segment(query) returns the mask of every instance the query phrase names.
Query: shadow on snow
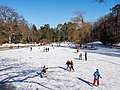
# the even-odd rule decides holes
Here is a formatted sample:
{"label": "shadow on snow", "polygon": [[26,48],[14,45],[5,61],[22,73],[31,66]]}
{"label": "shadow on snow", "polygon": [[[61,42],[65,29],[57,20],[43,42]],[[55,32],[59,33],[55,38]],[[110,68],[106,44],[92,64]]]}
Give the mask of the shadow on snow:
{"label": "shadow on snow", "polygon": [[58,67],[64,70],[68,70],[66,68],[59,66]]}
{"label": "shadow on snow", "polygon": [[[54,90],[52,89],[51,88],[44,85],[38,82],[34,81],[28,81],[28,79],[37,77],[38,75],[40,78],[40,74],[36,72],[40,71],[40,69],[35,69],[37,68],[32,69],[28,69],[24,70],[22,69],[22,70],[18,68],[22,68],[22,66],[24,69],[25,64],[25,63],[20,64],[15,62],[15,63],[13,62],[18,60],[16,60],[12,59],[14,60],[7,58],[3,59],[0,59],[0,65],[2,69],[0,69],[0,74],[1,72],[5,71],[9,71],[1,74],[0,75],[0,77],[4,77],[5,78],[1,78],[0,81],[0,90],[11,90],[15,90],[16,87],[10,83],[16,82],[31,83],[37,84],[41,86],[50,90]],[[13,71],[17,68],[18,70],[21,70],[19,71]],[[40,68],[42,68],[41,66]],[[9,89],[8,88],[9,86]]]}
{"label": "shadow on snow", "polygon": [[92,83],[81,78],[77,77],[78,79],[92,87],[93,87],[93,84]]}
{"label": "shadow on snow", "polygon": [[[20,72],[18,72],[18,75],[10,76],[7,74],[6,73],[7,76],[8,77],[2,80],[0,80],[0,84],[1,86],[8,83],[18,82],[31,83],[37,84],[44,87],[45,88],[49,89],[50,90],[54,90],[52,89],[51,88],[44,85],[38,82],[34,81],[27,81],[28,79],[38,77],[36,76],[40,76],[40,74],[35,72],[37,72],[37,70],[30,70],[28,71],[24,72],[26,71]],[[34,73],[34,75],[31,74]],[[16,73],[16,72],[15,71],[15,73]],[[26,72],[27,72],[27,73],[26,74]],[[28,72],[29,72],[29,73],[28,74]],[[21,73],[22,73],[22,74],[21,75]],[[26,76],[27,76],[27,77],[26,78]],[[20,80],[20,78],[21,78],[21,79]]]}

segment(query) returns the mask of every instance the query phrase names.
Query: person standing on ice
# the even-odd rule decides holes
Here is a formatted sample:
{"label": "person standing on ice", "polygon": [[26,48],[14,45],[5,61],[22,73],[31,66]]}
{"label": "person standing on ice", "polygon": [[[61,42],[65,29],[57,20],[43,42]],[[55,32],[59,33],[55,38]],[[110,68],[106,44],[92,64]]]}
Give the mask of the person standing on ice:
{"label": "person standing on ice", "polygon": [[30,48],[30,51],[32,51],[32,45]]}
{"label": "person standing on ice", "polygon": [[82,60],[82,53],[80,53],[79,58],[79,60]]}
{"label": "person standing on ice", "polygon": [[67,65],[67,69],[66,67],[67,71],[69,67],[70,69],[70,61],[68,60],[65,65]]}
{"label": "person standing on ice", "polygon": [[48,68],[47,69],[45,65],[44,64],[42,71],[42,77],[48,77],[46,75],[46,71]]}
{"label": "person standing on ice", "polygon": [[77,48],[77,53],[81,52],[80,51],[80,48]]}
{"label": "person standing on ice", "polygon": [[52,44],[53,49],[54,49],[54,45]]}
{"label": "person standing on ice", "polygon": [[99,78],[103,78],[100,76],[99,70],[97,68],[93,75],[94,76],[93,85],[95,85],[96,84],[96,80],[97,82],[97,86],[99,86]]}
{"label": "person standing on ice", "polygon": [[70,66],[71,64],[70,68],[70,72],[72,68],[73,71],[75,71],[73,67],[73,62],[74,61],[70,60]]}
{"label": "person standing on ice", "polygon": [[85,52],[85,60],[87,60],[87,52]]}

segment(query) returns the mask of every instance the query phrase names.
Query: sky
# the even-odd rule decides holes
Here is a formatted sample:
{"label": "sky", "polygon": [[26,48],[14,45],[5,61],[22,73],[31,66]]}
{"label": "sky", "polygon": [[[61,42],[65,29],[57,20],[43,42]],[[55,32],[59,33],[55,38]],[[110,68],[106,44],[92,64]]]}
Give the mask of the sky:
{"label": "sky", "polygon": [[64,24],[66,22],[72,21],[71,20],[74,16],[75,18],[75,14],[73,12],[77,10],[81,10],[79,11],[82,12],[85,20],[91,22],[93,22],[100,18],[100,17],[105,15],[109,13],[110,13],[110,8],[114,7],[116,4],[120,4],[120,0],[108,0],[104,3],[101,4],[97,2],[94,1],[96,0],[0,0],[0,5],[3,5],[8,6],[14,9],[20,15],[22,15],[29,24],[34,24],[39,28],[45,24],[50,24],[50,26],[54,28],[59,24]]}

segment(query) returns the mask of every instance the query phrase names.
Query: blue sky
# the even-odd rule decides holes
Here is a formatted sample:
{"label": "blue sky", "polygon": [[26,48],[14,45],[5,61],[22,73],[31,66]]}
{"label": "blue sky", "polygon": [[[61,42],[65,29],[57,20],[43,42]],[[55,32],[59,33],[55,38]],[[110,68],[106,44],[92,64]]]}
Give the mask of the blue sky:
{"label": "blue sky", "polygon": [[8,6],[13,8],[17,12],[21,15],[31,24],[35,24],[37,27],[38,29],[41,25],[42,26],[45,24],[50,24],[51,27],[55,27],[59,24],[63,24],[63,23],[71,21],[71,17],[72,19],[74,16],[73,11],[78,10],[78,9],[82,12],[84,12],[84,17],[86,21],[93,22],[100,18],[102,16],[109,13],[110,12],[110,8],[114,7],[116,4],[120,3],[120,0],[107,0],[105,4],[100,4],[96,2],[93,0],[0,0],[0,4]]}

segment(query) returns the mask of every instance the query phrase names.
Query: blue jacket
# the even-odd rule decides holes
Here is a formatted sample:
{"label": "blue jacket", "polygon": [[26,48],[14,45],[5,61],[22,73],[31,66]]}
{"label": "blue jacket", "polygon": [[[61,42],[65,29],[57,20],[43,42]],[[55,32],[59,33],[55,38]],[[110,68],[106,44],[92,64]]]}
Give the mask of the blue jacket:
{"label": "blue jacket", "polygon": [[100,75],[98,70],[93,74],[95,79],[99,79]]}

